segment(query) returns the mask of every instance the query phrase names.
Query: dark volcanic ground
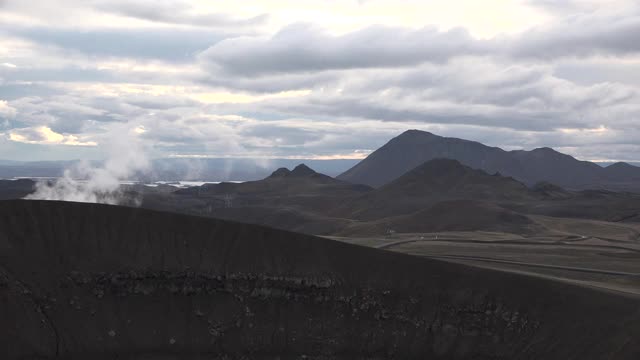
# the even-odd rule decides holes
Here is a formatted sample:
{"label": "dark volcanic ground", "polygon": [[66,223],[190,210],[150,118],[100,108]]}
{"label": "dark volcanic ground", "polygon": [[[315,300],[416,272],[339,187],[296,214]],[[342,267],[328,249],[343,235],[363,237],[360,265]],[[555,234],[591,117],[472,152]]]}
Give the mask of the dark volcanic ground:
{"label": "dark volcanic ground", "polygon": [[0,352],[8,359],[38,358],[93,359],[134,358],[138,359],[233,358],[297,358],[570,359],[638,359],[640,355],[640,299],[620,294],[603,292],[555,281],[391,253],[253,225],[130,208],[88,204],[33,201],[0,201]]}

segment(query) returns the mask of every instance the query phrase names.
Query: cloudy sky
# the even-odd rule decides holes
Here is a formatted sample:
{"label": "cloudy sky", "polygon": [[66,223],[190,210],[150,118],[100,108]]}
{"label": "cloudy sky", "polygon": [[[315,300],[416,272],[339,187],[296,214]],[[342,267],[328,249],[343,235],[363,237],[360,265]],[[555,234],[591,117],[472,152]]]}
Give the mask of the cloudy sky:
{"label": "cloudy sky", "polygon": [[134,136],[149,146],[154,156],[223,157],[360,158],[406,129],[417,128],[443,135],[471,139],[512,150],[549,146],[587,160],[640,160],[640,2],[631,0],[245,0],[238,2],[206,0],[0,0],[0,160],[47,160],[103,157],[103,149],[117,137]]}

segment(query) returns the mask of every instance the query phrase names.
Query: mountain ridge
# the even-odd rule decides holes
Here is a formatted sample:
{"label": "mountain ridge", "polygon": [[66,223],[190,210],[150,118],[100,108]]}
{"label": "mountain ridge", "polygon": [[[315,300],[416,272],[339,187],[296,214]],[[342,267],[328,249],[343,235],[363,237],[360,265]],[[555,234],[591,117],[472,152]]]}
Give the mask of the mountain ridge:
{"label": "mountain ridge", "polygon": [[481,169],[489,173],[498,172],[503,175],[510,176],[530,186],[543,181],[571,189],[602,188],[616,190],[640,190],[640,183],[633,183],[636,171],[640,175],[640,168],[631,165],[613,175],[613,171],[588,161],[582,161],[548,147],[537,148],[532,150],[517,150],[507,151],[497,147],[488,146],[476,141],[439,136],[432,133],[413,129],[406,131],[395,137],[357,164],[337,177],[337,179],[377,187],[387,184],[412,169],[432,159],[442,158],[454,159],[465,165],[475,169]]}

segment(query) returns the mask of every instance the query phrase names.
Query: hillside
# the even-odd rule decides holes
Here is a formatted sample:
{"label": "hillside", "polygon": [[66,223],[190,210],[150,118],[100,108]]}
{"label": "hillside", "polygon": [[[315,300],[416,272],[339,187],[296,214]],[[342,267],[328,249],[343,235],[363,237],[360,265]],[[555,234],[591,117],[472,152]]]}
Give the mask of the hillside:
{"label": "hillside", "polygon": [[152,359],[241,358],[384,358],[529,359],[636,359],[640,348],[635,336],[640,330],[638,299],[543,279],[396,254],[258,226],[130,208],[89,204],[31,201],[0,201],[0,352],[8,358],[52,358],[88,359],[139,358]]}
{"label": "hillside", "polygon": [[544,229],[525,215],[503,208],[493,203],[469,200],[442,201],[431,207],[406,215],[394,216],[372,221],[354,223],[335,234],[341,236],[379,236],[393,230],[393,233],[429,233],[453,231],[486,231],[525,235],[533,234]]}
{"label": "hillside", "polygon": [[346,219],[334,218],[331,211],[337,204],[362,195],[372,190],[369,186],[344,182],[317,172],[301,163],[292,170],[281,168],[262,180],[240,183],[207,184],[197,187],[182,189],[169,194],[146,194],[141,205],[146,208],[219,218],[269,226],[293,231],[323,235],[332,233],[345,226],[350,221]]}
{"label": "hillside", "polygon": [[23,198],[25,196],[33,192],[35,187],[35,181],[28,179],[21,179],[17,180],[0,180],[0,200],[6,200]]}

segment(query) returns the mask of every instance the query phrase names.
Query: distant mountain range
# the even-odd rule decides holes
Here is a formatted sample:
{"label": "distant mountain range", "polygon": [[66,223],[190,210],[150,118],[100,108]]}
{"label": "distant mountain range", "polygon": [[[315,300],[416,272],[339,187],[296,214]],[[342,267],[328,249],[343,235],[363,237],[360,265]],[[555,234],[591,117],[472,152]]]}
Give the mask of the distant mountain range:
{"label": "distant mountain range", "polygon": [[[483,170],[490,174],[499,173],[513,178],[529,186],[544,182],[572,190],[597,189],[640,192],[640,167],[625,162],[609,163],[597,163],[579,160],[549,148],[540,148],[528,151],[520,150],[508,151],[473,141],[439,136],[425,131],[409,130],[396,137],[361,161],[354,159],[327,160],[222,158],[197,159],[175,158],[153,159],[150,171],[132,174],[128,180],[147,181],[206,181],[210,182],[233,181],[253,181],[266,178],[274,168],[292,168],[302,162],[319,172],[346,182],[380,187],[391,182],[404,174],[430,160],[442,158],[456,160],[469,167]],[[55,161],[27,162],[0,160],[0,179],[23,177],[61,177],[65,169],[72,167],[78,161]],[[92,161],[90,166],[101,167],[101,161]]]}
{"label": "distant mountain range", "polygon": [[465,165],[475,169],[481,169],[491,174],[496,173],[512,177],[530,186],[543,181],[571,189],[580,189],[595,188],[617,190],[640,190],[640,168],[626,163],[617,163],[604,167],[592,162],[578,160],[572,157],[549,148],[540,148],[529,151],[520,150],[508,151],[495,147],[490,147],[475,141],[438,136],[431,133],[417,130],[409,130],[394,138],[356,165],[337,177],[341,180],[378,187],[387,184],[420,165],[430,160],[440,158],[454,159]]}
{"label": "distant mountain range", "polygon": [[158,191],[154,188],[136,187],[131,190],[144,192],[141,207],[259,224],[299,232],[314,234],[347,236],[380,235],[391,229],[400,232],[465,231],[495,231],[519,234],[528,234],[544,231],[529,215],[539,215],[594,219],[610,221],[636,221],[640,215],[640,195],[602,190],[569,191],[547,182],[542,182],[530,187],[513,178],[470,168],[453,159],[434,159],[418,166],[388,184],[377,188],[341,181],[319,173],[302,164],[292,169],[280,168],[262,180],[239,183],[210,184],[172,191]]}
{"label": "distant mountain range", "polygon": [[[547,182],[540,182],[530,187],[513,178],[472,168],[452,159],[434,159],[418,166],[388,184],[377,188],[346,182],[317,172],[302,163],[292,169],[280,168],[261,180],[239,183],[225,182],[182,189],[168,185],[152,187],[140,185],[123,185],[123,204],[128,204],[127,199],[140,199],[142,207],[160,210],[260,224],[293,231],[321,235],[381,235],[390,229],[400,232],[465,231],[495,231],[527,235],[545,230],[529,215],[538,215],[611,221],[640,221],[640,194],[599,190],[571,191]],[[33,191],[34,182],[30,180],[0,181],[0,199],[21,198]]]}

